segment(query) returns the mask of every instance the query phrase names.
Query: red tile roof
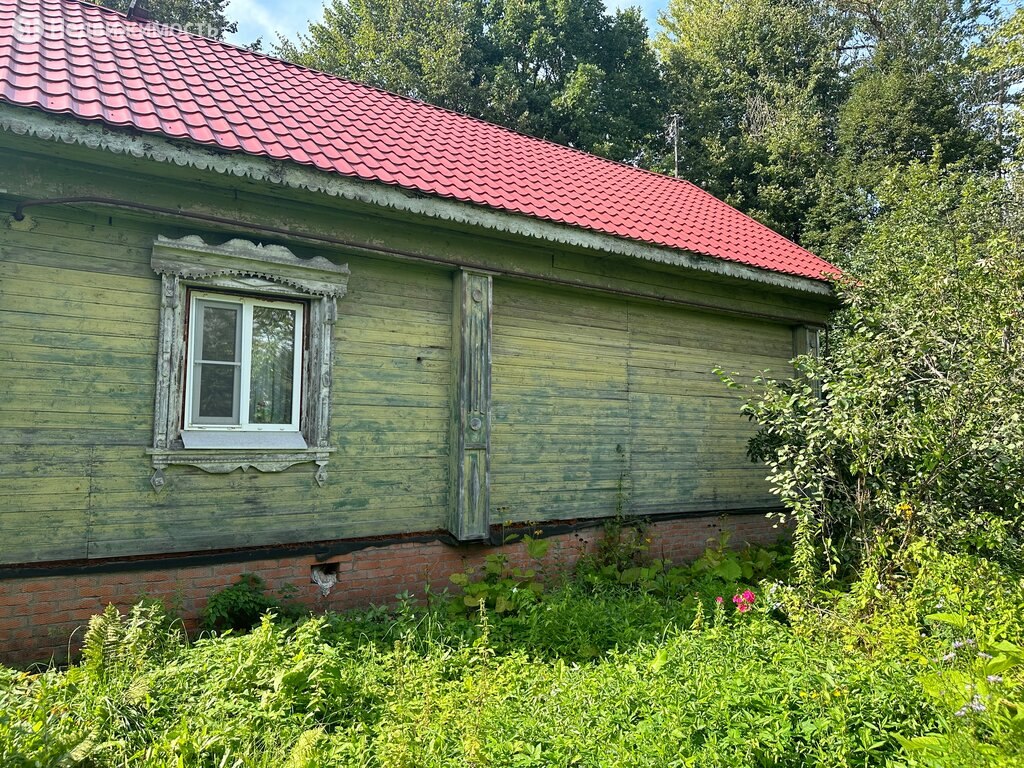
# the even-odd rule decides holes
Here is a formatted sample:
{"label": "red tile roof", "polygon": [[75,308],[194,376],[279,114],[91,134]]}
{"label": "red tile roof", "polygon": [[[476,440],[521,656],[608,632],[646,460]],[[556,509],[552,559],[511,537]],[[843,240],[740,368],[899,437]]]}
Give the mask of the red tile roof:
{"label": "red tile roof", "polygon": [[114,12],[74,0],[0,0],[0,101],[279,160],[285,160],[340,174],[661,246],[688,251],[787,274],[816,278],[833,268],[819,258],[686,181],[651,173],[517,133],[479,120],[211,40],[167,30],[158,35]]}

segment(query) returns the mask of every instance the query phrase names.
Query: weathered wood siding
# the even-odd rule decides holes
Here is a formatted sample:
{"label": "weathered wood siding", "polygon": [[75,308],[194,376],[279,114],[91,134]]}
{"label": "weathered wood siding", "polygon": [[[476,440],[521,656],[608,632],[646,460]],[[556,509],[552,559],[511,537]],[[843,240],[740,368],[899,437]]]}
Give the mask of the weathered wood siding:
{"label": "weathered wood siding", "polygon": [[451,277],[446,271],[371,259],[346,258],[356,274],[349,284],[349,296],[339,303],[332,413],[333,455],[324,489],[312,481],[314,465],[300,465],[281,473],[237,472],[217,476],[189,467],[172,467],[164,491],[154,494],[145,449],[151,444],[159,282],[148,265],[154,236],[168,230],[120,220],[117,227],[97,226],[94,216],[57,208],[33,217],[32,230],[5,229],[0,240],[0,452],[0,530],[0,562],[17,562],[111,556],[322,540],[389,532],[435,529],[443,525],[447,474],[447,434],[450,375]]}
{"label": "weathered wood siding", "polygon": [[784,375],[792,352],[792,331],[787,326],[626,301],[593,297],[496,281],[494,320],[494,404],[492,496],[496,519],[522,521],[612,514],[618,509],[633,513],[727,510],[772,506],[762,468],[751,463],[744,452],[753,427],[738,412],[738,398],[720,383],[713,368],[749,372],[772,369]]}
{"label": "weathered wood siding", "polygon": [[626,303],[611,299],[495,281],[493,324],[492,518],[498,522],[609,515],[615,513],[620,484],[629,483],[628,449],[630,434],[629,401],[625,353],[628,348]]}
{"label": "weathered wood siding", "polygon": [[629,306],[630,345],[628,352],[632,492],[630,510],[641,514],[676,511],[744,509],[778,505],[777,499],[769,495],[763,466],[753,464],[746,455],[746,443],[756,428],[738,412],[740,404],[735,392],[726,388],[712,371],[717,365],[727,371],[751,374],[768,368],[783,376],[790,372],[788,362],[792,355],[792,330],[786,326],[635,303]]}
{"label": "weathered wood siding", "polygon": [[[0,450],[0,564],[95,558],[317,541],[440,529],[448,523],[455,265],[494,273],[491,464],[491,522],[613,515],[617,508],[640,512],[733,509],[770,503],[757,468],[742,455],[751,426],[736,414],[737,402],[709,372],[714,365],[745,372],[786,366],[792,324],[823,321],[830,302],[791,291],[481,231],[225,175],[20,137],[0,136]],[[154,237],[198,234],[212,244],[233,237],[266,240],[245,221],[341,238],[452,262],[431,266],[280,238],[299,255],[319,254],[350,265],[349,295],[337,303],[331,437],[333,452],[322,489],[313,479],[314,465],[299,465],[280,473],[207,474],[196,468],[171,466],[160,494],[150,486],[159,283],[149,264]],[[88,205],[37,207],[19,224],[8,215],[18,200],[87,194],[237,219],[237,225],[218,234],[181,219]],[[725,314],[612,296],[601,291],[632,291]],[[765,315],[765,320],[735,320],[729,312]],[[575,284],[578,288],[540,284],[543,280]],[[529,273],[530,282],[502,274]]]}

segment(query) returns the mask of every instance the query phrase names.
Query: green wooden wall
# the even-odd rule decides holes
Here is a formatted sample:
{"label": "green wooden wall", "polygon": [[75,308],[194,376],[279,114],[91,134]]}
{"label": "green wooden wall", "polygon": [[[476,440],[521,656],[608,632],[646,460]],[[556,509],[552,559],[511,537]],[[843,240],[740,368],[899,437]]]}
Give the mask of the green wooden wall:
{"label": "green wooden wall", "polygon": [[494,403],[492,497],[496,519],[519,521],[607,515],[619,511],[642,514],[773,507],[762,468],[751,463],[744,452],[753,427],[738,412],[738,398],[712,374],[716,365],[730,371],[755,372],[770,369],[785,376],[792,353],[792,330],[788,326],[496,281],[494,319]]}
{"label": "green wooden wall", "polygon": [[736,414],[737,402],[710,372],[716,363],[731,370],[783,369],[790,355],[792,318],[821,322],[828,302],[756,285],[619,260],[452,227],[215,174],[39,142],[0,136],[0,167],[6,171],[0,209],[0,563],[21,563],[293,543],[440,529],[446,524],[451,420],[453,269],[282,241],[301,255],[319,254],[350,265],[349,294],[338,303],[332,412],[332,454],[325,486],[314,483],[312,464],[277,473],[241,472],[215,476],[190,467],[169,467],[166,487],[157,495],[149,483],[156,358],[159,281],[148,266],[154,237],[198,234],[211,243],[248,235],[243,226],[218,232],[177,220],[84,205],[37,208],[20,224],[7,215],[21,198],[96,194],[312,231],[475,264],[481,269],[521,270],[607,289],[653,291],[678,301],[778,316],[778,321],[752,320],[500,277],[494,279],[493,335],[492,522],[612,515],[619,506],[641,513],[765,506],[770,500],[758,471],[743,456],[750,425]]}
{"label": "green wooden wall", "polygon": [[630,346],[627,357],[631,432],[630,466],[632,481],[631,509],[638,513],[735,509],[777,506],[777,501],[769,495],[763,466],[755,465],[746,457],[746,442],[756,428],[738,412],[739,402],[734,391],[727,389],[713,372],[714,367],[751,374],[767,369],[784,376],[792,372],[787,363],[793,355],[792,329],[785,326],[652,306],[629,305]]}
{"label": "green wooden wall", "polygon": [[169,468],[167,488],[154,494],[145,449],[152,441],[159,280],[149,267],[149,251],[156,234],[167,229],[121,221],[116,228],[96,226],[92,217],[58,209],[35,215],[31,232],[7,228],[0,239],[0,451],[1,562],[103,557],[322,540],[442,527],[446,501],[451,279],[446,271],[359,257],[346,259],[353,272],[335,330],[332,442],[335,448],[324,489],[313,482],[313,465],[301,465],[280,473],[239,472],[219,476],[186,466]]}
{"label": "green wooden wall", "polygon": [[627,304],[612,299],[495,281],[493,327],[492,507],[494,520],[543,520],[567,517],[590,517],[614,513],[620,480],[628,484],[630,428],[628,383],[625,359],[628,349]]}

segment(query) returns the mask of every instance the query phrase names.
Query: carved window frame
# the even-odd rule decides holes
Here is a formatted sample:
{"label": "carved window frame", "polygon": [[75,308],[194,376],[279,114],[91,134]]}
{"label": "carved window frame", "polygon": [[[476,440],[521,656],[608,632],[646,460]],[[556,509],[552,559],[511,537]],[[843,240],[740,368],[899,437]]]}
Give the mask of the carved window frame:
{"label": "carved window frame", "polygon": [[[326,480],[326,467],[331,451],[329,439],[333,328],[337,315],[336,301],[346,295],[349,270],[346,264],[338,265],[321,256],[303,260],[283,246],[260,244],[237,238],[221,245],[209,245],[196,235],[172,240],[159,235],[153,245],[151,268],[162,277],[153,443],[148,451],[154,471],[150,481],[157,492],[166,484],[164,470],[173,465],[190,465],[214,474],[254,468],[262,472],[282,471],[299,463],[316,463],[315,481],[322,486]],[[185,448],[181,440],[185,374],[187,294],[189,289],[237,292],[305,302],[308,309],[309,344],[303,359],[302,397],[300,427],[307,448],[287,449],[259,447],[259,440],[233,448]]]}

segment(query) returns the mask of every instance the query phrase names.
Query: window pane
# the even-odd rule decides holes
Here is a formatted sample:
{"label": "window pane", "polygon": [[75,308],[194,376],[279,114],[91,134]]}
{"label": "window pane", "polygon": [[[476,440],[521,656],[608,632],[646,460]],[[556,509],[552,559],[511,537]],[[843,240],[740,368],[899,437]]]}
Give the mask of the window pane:
{"label": "window pane", "polygon": [[205,361],[220,361],[233,362],[237,361],[237,347],[239,308],[208,305],[200,302],[203,314],[202,321],[201,359]]}
{"label": "window pane", "polygon": [[255,305],[253,312],[250,403],[249,422],[255,424],[288,424],[292,422],[293,379],[295,356],[294,348],[296,315],[295,310]]}
{"label": "window pane", "polygon": [[237,423],[236,406],[236,379],[238,366],[204,363],[198,365],[199,375],[199,400],[196,413],[198,419],[217,419],[219,423]]}

